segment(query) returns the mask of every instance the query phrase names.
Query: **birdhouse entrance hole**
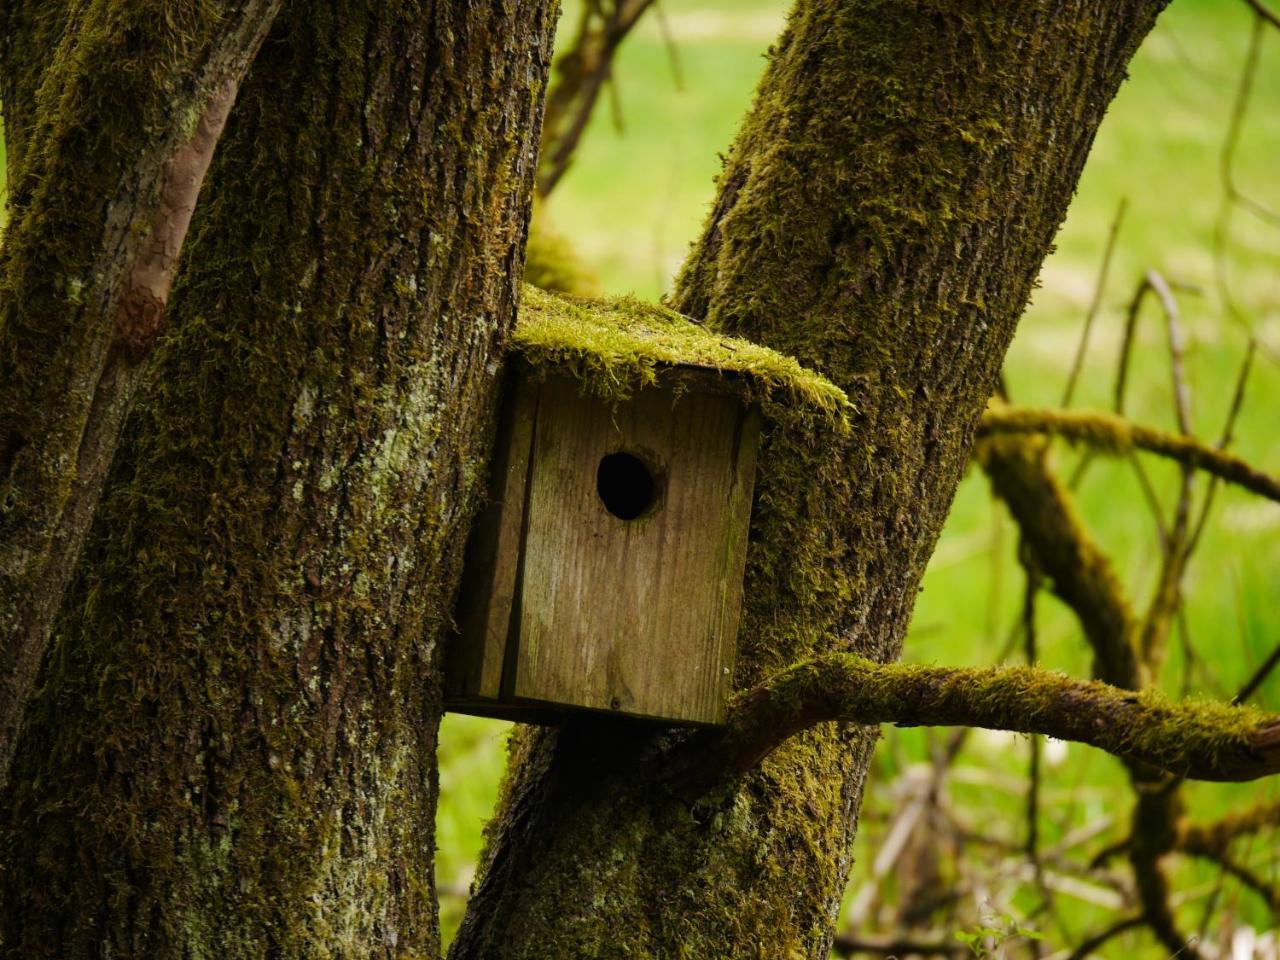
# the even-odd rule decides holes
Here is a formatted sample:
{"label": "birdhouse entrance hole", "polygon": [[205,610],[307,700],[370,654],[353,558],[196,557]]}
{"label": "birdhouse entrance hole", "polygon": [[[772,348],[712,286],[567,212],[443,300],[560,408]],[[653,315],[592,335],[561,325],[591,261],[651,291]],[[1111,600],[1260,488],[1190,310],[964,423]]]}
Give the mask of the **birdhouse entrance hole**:
{"label": "birdhouse entrance hole", "polygon": [[658,485],[653,472],[643,460],[633,454],[624,451],[608,454],[602,458],[597,469],[597,492],[601,501],[610,514],[623,520],[634,520],[648,512],[658,498]]}

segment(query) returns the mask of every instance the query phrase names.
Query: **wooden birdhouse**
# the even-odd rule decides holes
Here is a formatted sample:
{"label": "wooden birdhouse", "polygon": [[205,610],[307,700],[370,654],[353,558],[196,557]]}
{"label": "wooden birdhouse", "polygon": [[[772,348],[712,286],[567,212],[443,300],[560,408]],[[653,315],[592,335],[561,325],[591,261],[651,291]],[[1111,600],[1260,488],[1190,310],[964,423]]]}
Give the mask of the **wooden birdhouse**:
{"label": "wooden birdhouse", "polygon": [[476,523],[468,548],[459,611],[459,632],[449,654],[445,705],[456,711],[525,720],[549,720],[569,709],[598,710],[677,723],[719,723],[733,671],[758,443],[762,422],[842,423],[847,402],[839,389],[784,356],[746,342],[722,337],[672,312],[628,300],[605,302],[568,299],[525,287],[492,468],[489,503]]}

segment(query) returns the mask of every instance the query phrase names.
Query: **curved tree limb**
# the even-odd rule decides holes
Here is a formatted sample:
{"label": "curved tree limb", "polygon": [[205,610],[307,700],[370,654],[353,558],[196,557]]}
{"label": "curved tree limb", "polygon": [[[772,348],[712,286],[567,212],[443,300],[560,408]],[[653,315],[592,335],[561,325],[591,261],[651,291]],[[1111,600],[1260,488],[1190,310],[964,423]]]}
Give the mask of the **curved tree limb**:
{"label": "curved tree limb", "polygon": [[1028,547],[1034,552],[1038,565],[1050,577],[1054,593],[1075,613],[1094,655],[1094,676],[1114,686],[1135,689],[1141,686],[1141,673],[1134,641],[1138,623],[1109,559],[1084,527],[1069,491],[1059,482],[1044,460],[1042,440],[1023,436],[993,436],[976,446],[976,456],[991,481],[993,491],[1006,505]]}
{"label": "curved tree limb", "polygon": [[[1095,654],[1094,675],[1117,687],[1135,691],[1143,686],[1151,665],[1138,659],[1139,623],[1106,555],[1097,547],[1079,518],[1069,491],[1058,482],[1044,457],[1045,440],[1037,435],[1009,434],[989,437],[977,447],[978,458],[991,479],[993,490],[1007,505],[1026,542],[1053,578],[1055,592],[1074,611]],[[1129,760],[1130,779],[1138,796],[1128,837],[1099,856],[1095,864],[1120,851],[1127,855],[1142,903],[1142,911],[1133,922],[1145,924],[1164,945],[1173,944],[1187,960],[1199,955],[1193,945],[1180,935],[1168,903],[1169,886],[1160,862],[1172,844],[1179,796],[1159,769]]]}
{"label": "curved tree limb", "polygon": [[972,726],[1026,733],[1037,733],[1094,746],[1128,761],[1154,765],[1186,778],[1221,781],[1248,781],[1280,772],[1280,716],[1215,703],[1171,702],[1156,692],[1127,692],[1097,681],[1082,681],[1034,667],[962,668],[876,663],[852,654],[836,653],[790,667],[736,698],[730,706],[723,756],[738,770],[750,769],[789,736],[827,720],[866,724],[893,723],[905,726]]}
{"label": "curved tree limb", "polygon": [[1244,0],[1259,19],[1273,27],[1280,29],[1280,16],[1261,0]]}
{"label": "curved tree limb", "polygon": [[1177,849],[1194,854],[1208,854],[1224,852],[1234,840],[1268,829],[1280,829],[1280,799],[1256,804],[1248,809],[1228,814],[1220,819],[1209,823],[1195,824],[1184,821],[1179,824],[1176,842]]}
{"label": "curved tree limb", "polygon": [[1013,434],[1051,434],[1084,443],[1103,453],[1122,454],[1137,449],[1165,457],[1209,473],[1272,500],[1280,502],[1280,479],[1258,470],[1238,457],[1207,445],[1191,437],[1172,434],[1153,428],[1132,423],[1115,415],[1099,412],[1082,413],[1036,408],[994,407],[984,412],[979,429],[980,435]]}
{"label": "curved tree limb", "polygon": [[1235,841],[1269,829],[1280,829],[1280,800],[1259,803],[1245,810],[1231,813],[1213,822],[1197,824],[1191,823],[1184,819],[1178,822],[1172,844],[1172,849],[1182,854],[1215,863],[1226,873],[1251,890],[1274,911],[1280,911],[1280,887],[1262,878],[1234,855],[1231,848]]}
{"label": "curved tree limb", "polygon": [[568,168],[579,141],[586,128],[599,95],[611,77],[613,60],[620,45],[645,12],[653,5],[654,0],[596,0],[584,6],[573,45],[557,58],[553,68],[556,79],[547,96],[540,151],[541,161],[537,185],[540,196],[549,195]]}

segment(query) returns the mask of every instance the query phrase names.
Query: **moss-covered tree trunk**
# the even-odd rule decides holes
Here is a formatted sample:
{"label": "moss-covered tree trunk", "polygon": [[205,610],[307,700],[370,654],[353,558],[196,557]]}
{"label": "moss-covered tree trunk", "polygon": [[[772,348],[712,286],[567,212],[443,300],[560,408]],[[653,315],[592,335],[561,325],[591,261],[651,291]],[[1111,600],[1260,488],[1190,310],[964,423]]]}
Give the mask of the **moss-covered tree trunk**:
{"label": "moss-covered tree trunk", "polygon": [[70,9],[65,0],[8,0],[0,5],[0,85],[12,219],[0,249],[0,788],[4,785],[18,729],[51,628],[89,526],[132,396],[165,318],[165,307],[191,215],[242,78],[280,6],[280,0],[249,0],[176,6],[163,0],[99,0]]}
{"label": "moss-covered tree trunk", "polygon": [[485,456],[503,344],[513,318],[551,40],[552,2],[517,0],[497,4],[334,1],[287,5],[244,83],[211,171],[171,306],[171,330],[157,346],[58,626],[0,809],[0,954],[10,958],[432,957],[439,948],[432,873],[440,643]]}
{"label": "moss-covered tree trunk", "polygon": [[[1156,0],[988,3],[799,0],[720,179],[718,201],[678,283],[673,305],[690,315],[798,356],[846,388],[859,408],[851,438],[833,450],[777,433],[762,446],[736,682],[742,687],[817,651],[851,650],[883,661],[897,656],[924,568],[966,464],[974,426],[995,385],[1002,358],[1070,198],[1103,112],[1124,77],[1125,66],[1162,4]],[[749,773],[691,778],[707,743],[703,736],[654,735],[593,720],[520,735],[478,887],[452,956],[474,960],[508,957],[825,957],[850,858],[860,796],[875,730],[829,726],[794,738]]]}

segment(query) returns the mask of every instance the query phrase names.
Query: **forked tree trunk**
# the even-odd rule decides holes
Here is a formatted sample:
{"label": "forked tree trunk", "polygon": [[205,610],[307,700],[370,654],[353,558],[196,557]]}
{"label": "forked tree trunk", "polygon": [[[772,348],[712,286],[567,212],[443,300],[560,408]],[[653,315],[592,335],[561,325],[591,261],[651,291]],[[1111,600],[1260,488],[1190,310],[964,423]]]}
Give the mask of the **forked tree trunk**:
{"label": "forked tree trunk", "polygon": [[[799,0],[719,182],[719,199],[678,283],[673,306],[695,317],[800,357],[847,389],[859,411],[847,443],[822,451],[777,434],[762,447],[736,681],[743,688],[781,666],[817,652],[846,649],[884,660],[897,657],[924,569],[966,463],[974,425],[991,393],[1008,343],[1072,193],[1099,122],[1161,5],[1157,0],[991,3]],[[827,727],[793,739],[745,775],[729,772],[692,792],[685,771],[698,768],[704,737],[657,735],[589,720],[521,735],[478,885],[452,956],[476,960],[504,957],[826,957],[850,859],[860,797],[875,730]]]}
{"label": "forked tree trunk", "polygon": [[439,649],[487,446],[503,343],[513,318],[552,34],[552,2],[539,0],[485,4],[334,1],[288,5],[243,86],[205,190],[172,309],[172,331],[160,344],[132,415],[18,749],[0,836],[0,955],[15,957],[264,958],[433,956],[439,949],[433,878],[434,756],[440,698]]}

